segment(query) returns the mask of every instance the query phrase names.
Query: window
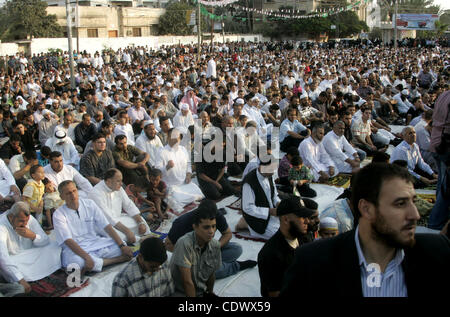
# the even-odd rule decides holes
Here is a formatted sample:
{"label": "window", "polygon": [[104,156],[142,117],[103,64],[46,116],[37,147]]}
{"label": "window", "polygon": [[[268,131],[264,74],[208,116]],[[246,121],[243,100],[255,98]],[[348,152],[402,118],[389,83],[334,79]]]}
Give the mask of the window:
{"label": "window", "polygon": [[98,29],[87,29],[87,34],[88,38],[98,38]]}
{"label": "window", "polygon": [[141,34],[141,28],[133,28],[132,31],[133,37],[139,37],[143,36]]}

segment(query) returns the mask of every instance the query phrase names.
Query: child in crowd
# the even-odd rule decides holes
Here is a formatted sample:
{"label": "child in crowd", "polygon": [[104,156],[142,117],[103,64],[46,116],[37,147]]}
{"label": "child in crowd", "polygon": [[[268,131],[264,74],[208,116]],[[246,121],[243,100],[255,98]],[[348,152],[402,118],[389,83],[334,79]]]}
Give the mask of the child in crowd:
{"label": "child in crowd", "polygon": [[42,181],[43,181],[45,177],[44,172],[44,168],[39,165],[33,165],[30,169],[30,174],[31,178],[28,182],[23,189],[23,200],[29,203],[31,211],[40,224],[42,223],[43,203],[44,205],[43,197],[45,189],[45,186]]}
{"label": "child in crowd", "polygon": [[148,180],[141,178],[137,178],[127,186],[125,190],[130,199],[133,201],[142,214],[144,218],[149,224],[154,222],[155,218],[153,214],[156,210],[154,203],[142,196],[141,192],[145,192],[146,188],[148,188],[149,184]]}
{"label": "child in crowd", "polygon": [[321,219],[320,220],[319,231],[319,235],[321,239],[323,239],[330,238],[335,236],[339,233],[338,228],[338,224],[336,220],[334,218],[330,217],[325,217]]}
{"label": "child in crowd", "polygon": [[158,169],[150,169],[149,175],[150,185],[147,190],[147,198],[154,202],[156,211],[161,219],[168,219],[168,215],[166,211],[167,206],[163,200],[167,197],[167,187],[165,183],[161,180],[162,172]]}
{"label": "child in crowd", "polygon": [[[293,157],[298,156],[299,156],[299,152],[297,147],[289,147],[285,155],[280,162],[278,169],[278,179],[276,182],[281,185],[287,186],[290,188],[287,191],[290,191],[291,187],[288,179],[289,171],[292,166],[291,161]],[[281,191],[286,191],[286,190],[281,189],[283,190]]]}
{"label": "child in crowd", "polygon": [[288,180],[293,188],[294,186],[294,190],[297,189],[299,193],[302,197],[306,197],[311,198],[316,197],[317,193],[312,189],[310,188],[309,184],[314,178],[309,168],[304,165],[302,160],[300,156],[294,156],[291,161],[292,166],[289,170]]}
{"label": "child in crowd", "polygon": [[39,165],[43,166],[44,167],[49,164],[49,159],[50,153],[53,151],[47,146],[43,146],[39,152],[37,152],[38,159]]}
{"label": "child in crowd", "polygon": [[53,230],[52,216],[54,211],[65,203],[61,198],[59,194],[52,182],[46,177],[43,181],[44,185],[45,185],[44,204],[45,215],[47,220],[47,226],[46,230]]}

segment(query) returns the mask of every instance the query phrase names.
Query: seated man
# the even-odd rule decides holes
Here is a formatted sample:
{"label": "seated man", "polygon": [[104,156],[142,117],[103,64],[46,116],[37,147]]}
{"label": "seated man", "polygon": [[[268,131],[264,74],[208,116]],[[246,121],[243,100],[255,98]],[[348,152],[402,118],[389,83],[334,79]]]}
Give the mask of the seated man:
{"label": "seated man", "polygon": [[48,139],[45,145],[49,147],[53,151],[57,151],[61,153],[63,157],[64,164],[70,165],[78,170],[79,166],[80,156],[73,143],[71,139],[67,136],[65,132],[61,130],[55,130],[54,136]]}
{"label": "seated man", "polygon": [[33,150],[29,150],[23,154],[19,154],[12,157],[9,163],[9,168],[14,178],[19,189],[22,190],[23,188],[31,178],[29,171],[31,166],[39,164],[37,157],[37,153]]}
{"label": "seated man", "polygon": [[97,129],[95,124],[91,122],[91,117],[89,114],[85,113],[82,117],[82,122],[81,122],[75,127],[74,131],[76,144],[80,146],[84,149],[89,141],[90,141],[97,132]]}
{"label": "seated man", "polygon": [[174,293],[175,288],[168,263],[166,250],[161,239],[154,237],[150,237],[141,242],[138,256],[125,266],[122,270],[114,279],[112,287],[112,297],[165,297],[170,296]]}
{"label": "seated man", "polygon": [[114,158],[112,152],[106,148],[106,138],[104,134],[98,133],[92,138],[92,142],[93,148],[88,153],[84,154],[80,161],[80,172],[83,176],[87,178],[92,185],[95,185],[101,181],[104,177],[105,172],[109,169],[116,167]]}
{"label": "seated man", "polygon": [[360,110],[361,110],[362,115],[360,119],[354,121],[351,126],[351,130],[353,137],[352,143],[367,153],[367,154],[372,156],[379,150],[384,152],[388,147],[380,143],[378,146],[373,143],[371,137],[371,112],[372,112],[371,108],[362,106]]}
{"label": "seated man", "polygon": [[407,162],[407,167],[410,173],[414,176],[415,182],[414,184],[415,188],[422,188],[437,183],[437,179],[438,177],[427,163],[423,159],[420,152],[419,147],[416,142],[416,135],[414,127],[408,126],[403,129],[402,134],[404,140],[393,150],[390,160],[390,164],[398,160],[402,160]]}
{"label": "seated man", "polygon": [[162,179],[169,186],[169,200],[172,193],[172,199],[182,207],[193,202],[193,201],[202,199],[204,196],[199,187],[195,184],[191,182],[192,172],[191,161],[190,156],[185,147],[180,146],[181,136],[180,132],[176,129],[173,128],[169,130],[169,135],[168,144],[161,150],[159,159],[156,167],[162,171],[163,175]]}
{"label": "seated man", "polygon": [[39,139],[41,146],[45,145],[46,141],[53,136],[54,130],[55,128],[58,124],[58,118],[59,120],[58,116],[57,119],[51,116],[52,112],[44,108],[43,113],[43,119],[38,122],[39,130]]}
{"label": "seated man", "polygon": [[[87,199],[83,199],[79,200],[78,191],[74,182],[69,180],[61,183],[58,188],[61,197],[66,203],[57,209],[53,215],[53,222],[56,235],[56,240],[62,248],[61,259],[62,267],[65,268],[72,264],[76,264],[83,274],[90,271],[99,272],[106,266],[131,260],[133,253],[131,249],[122,240],[117,233],[109,223],[101,210],[94,201]],[[109,237],[101,236],[98,232],[106,232]]]}
{"label": "seated man", "polygon": [[127,144],[128,138],[124,135],[117,135],[115,138],[116,145],[112,153],[117,166],[122,173],[123,174],[124,182],[127,186],[129,184],[134,180],[140,178],[148,179],[148,170],[147,163],[150,157],[148,153],[144,152],[136,147],[132,145]]}
{"label": "seated man", "polygon": [[327,133],[323,139],[323,145],[326,151],[329,155],[338,169],[342,173],[354,173],[358,171],[360,166],[360,160],[357,152],[344,137],[345,125],[342,121],[336,121],[333,127],[333,130]]}
{"label": "seated man", "polygon": [[310,135],[310,131],[297,120],[298,114],[298,108],[289,108],[287,117],[282,123],[280,129],[280,149],[285,152],[286,152],[289,147],[298,147],[301,142]]}
{"label": "seated man", "polygon": [[92,191],[89,193],[88,198],[93,200],[100,208],[108,221],[114,228],[122,240],[126,239],[128,243],[132,244],[139,240],[135,235],[142,236],[150,233],[150,229],[145,221],[141,216],[139,210],[136,206],[130,199],[122,187],[122,173],[117,169],[110,169],[105,174],[104,180],[95,185]]}
{"label": "seated man", "polygon": [[[239,195],[239,193],[233,187],[225,174],[225,169],[224,154],[224,145],[221,140],[216,140],[216,139],[209,142],[204,148],[209,150],[214,160],[210,162],[203,157],[203,161],[195,163],[199,186],[206,198],[216,200],[224,196]],[[220,158],[216,156],[220,154]],[[208,155],[205,152],[204,155]]]}
{"label": "seated man", "polygon": [[194,212],[193,227],[193,231],[186,234],[178,240],[175,246],[171,260],[170,265],[171,272],[175,285],[176,296],[198,297],[207,297],[215,296],[213,292],[215,280],[215,273],[221,266],[222,261],[219,241],[214,239],[216,228],[216,215],[215,211],[208,208],[199,208]]}
{"label": "seated man", "polygon": [[93,188],[90,182],[77,171],[76,169],[69,165],[65,165],[63,162],[63,157],[61,153],[57,151],[50,152],[49,160],[49,164],[44,167],[44,173],[47,178],[53,183],[56,188],[61,183],[66,180],[71,180],[75,182],[79,190],[79,194],[81,198],[86,198],[89,193]]}
{"label": "seated man", "polygon": [[128,142],[131,146],[135,144],[135,137],[132,126],[129,122],[129,117],[127,112],[123,110],[119,112],[117,116],[118,120],[116,121],[118,121],[114,128],[114,136],[123,135],[127,136]]}
{"label": "seated man", "polygon": [[313,173],[314,181],[324,182],[328,181],[330,177],[336,176],[339,172],[335,165],[326,151],[322,142],[324,135],[324,129],[322,124],[317,124],[313,127],[311,136],[302,142],[299,147],[299,152],[302,159],[305,165],[310,168]]}
{"label": "seated man", "polygon": [[7,167],[5,163],[0,158],[0,205],[5,201],[15,202],[20,200],[20,196],[21,194],[17,186],[14,178],[10,171]]}
{"label": "seated man", "polygon": [[31,291],[31,287],[27,282],[39,280],[53,273],[61,267],[61,248],[51,241],[38,222],[30,213],[30,207],[28,203],[22,202],[16,202],[9,211],[0,216],[0,273],[9,283],[18,282],[24,287],[26,292]]}
{"label": "seated man", "polygon": [[265,244],[258,254],[258,265],[261,287],[261,293],[262,297],[278,297],[282,284],[284,274],[294,259],[294,254],[296,249],[303,244],[302,237],[307,234],[307,229],[309,217],[313,215],[313,210],[306,208],[299,197],[293,196],[287,199],[283,199],[277,207],[277,214],[280,220],[280,225],[279,229]]}
{"label": "seated man", "polygon": [[153,121],[149,120],[144,123],[144,128],[143,133],[136,140],[136,147],[145,153],[149,154],[149,159],[148,163],[149,167],[155,166],[159,157],[159,151],[164,147],[158,135]]}
{"label": "seated man", "polygon": [[[251,260],[243,261],[236,261],[242,253],[242,247],[238,244],[230,241],[232,237],[232,233],[225,218],[222,213],[218,212],[216,204],[211,200],[205,200],[197,207],[200,209],[205,208],[215,212],[216,226],[221,234],[219,241],[221,249],[222,263],[219,269],[215,273],[217,279],[225,278],[245,269],[255,266],[256,262]],[[166,239],[165,240],[165,244],[168,251],[173,252],[177,241],[186,234],[192,231],[195,215],[198,209],[185,214],[179,217],[174,221]]]}
{"label": "seated man", "polygon": [[4,160],[5,164],[9,164],[11,158],[14,156],[23,154],[25,151],[25,149],[20,136],[20,135],[15,133],[10,136],[9,140],[0,147],[0,158]]}
{"label": "seated man", "polygon": [[[279,220],[276,216],[276,209],[280,201],[273,178],[273,175],[276,169],[276,160],[271,156],[260,159],[260,163],[258,168],[253,170],[247,174],[243,181],[242,194],[242,204],[243,218],[247,224],[251,236],[257,238],[268,239],[275,234],[279,227]],[[243,227],[239,223],[237,227]]]}

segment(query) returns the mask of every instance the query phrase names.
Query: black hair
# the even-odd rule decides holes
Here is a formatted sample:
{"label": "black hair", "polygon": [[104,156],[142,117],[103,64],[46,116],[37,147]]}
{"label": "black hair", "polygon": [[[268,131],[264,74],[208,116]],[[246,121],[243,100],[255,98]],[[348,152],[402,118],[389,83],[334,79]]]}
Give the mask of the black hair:
{"label": "black hair", "polygon": [[303,160],[302,159],[299,155],[295,155],[295,157],[294,155],[291,161],[291,165],[293,166],[297,166],[303,164]]}
{"label": "black hair", "polygon": [[111,168],[107,170],[104,175],[104,180],[107,180],[114,177],[117,173],[118,171],[119,173],[119,170],[115,168]]}
{"label": "black hair", "polygon": [[202,201],[196,210],[193,211],[193,224],[198,225],[199,225],[202,219],[212,220],[216,218],[217,216],[217,206],[215,202],[211,200],[207,199],[203,201]]}
{"label": "black hair", "polygon": [[411,183],[414,183],[414,179],[406,168],[401,167],[395,164],[379,163],[371,163],[360,170],[355,176],[354,183],[352,186],[352,199],[351,199],[354,210],[355,220],[355,226],[360,215],[358,206],[361,199],[363,199],[377,206],[378,206],[379,196],[381,191],[382,183],[395,178],[399,178]]}
{"label": "black hair", "polygon": [[118,141],[122,140],[127,138],[127,136],[123,134],[121,134],[116,136],[115,137],[115,143],[117,144]]}
{"label": "black hair", "polygon": [[92,143],[96,142],[98,139],[105,138],[106,140],[106,136],[102,133],[98,133],[94,135],[92,139]]}
{"label": "black hair", "polygon": [[300,155],[299,154],[299,151],[297,147],[289,147],[286,152],[287,155],[296,156]]}
{"label": "black hair", "polygon": [[43,167],[41,165],[37,164],[32,166],[31,167],[29,171],[30,175],[32,175],[36,172],[39,167]]}
{"label": "black hair", "polygon": [[52,151],[49,155],[49,159],[51,160],[55,158],[63,156],[62,155],[62,153],[58,151]]}
{"label": "black hair", "polygon": [[151,170],[150,168],[149,174],[148,172],[149,177],[157,177],[162,175],[162,171],[156,168],[152,168]]}
{"label": "black hair", "polygon": [[46,146],[43,146],[40,151],[40,152],[43,157],[47,157],[51,154],[52,150],[51,151],[50,147]]}
{"label": "black hair", "polygon": [[37,159],[37,154],[35,150],[27,150],[23,155],[23,157],[27,159],[28,160],[33,160]]}
{"label": "black hair", "polygon": [[378,151],[374,154],[372,161],[372,163],[387,163],[389,161],[390,157],[390,155],[386,153]]}

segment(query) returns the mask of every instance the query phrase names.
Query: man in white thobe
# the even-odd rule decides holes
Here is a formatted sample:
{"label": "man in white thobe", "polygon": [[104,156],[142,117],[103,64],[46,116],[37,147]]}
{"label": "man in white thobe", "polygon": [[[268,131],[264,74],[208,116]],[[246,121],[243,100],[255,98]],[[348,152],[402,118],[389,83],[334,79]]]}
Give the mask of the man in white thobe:
{"label": "man in white thobe", "polygon": [[180,146],[181,134],[179,130],[174,128],[169,130],[168,143],[160,152],[160,157],[156,166],[156,167],[162,171],[162,180],[165,182],[169,189],[169,200],[171,196],[180,206],[184,206],[196,200],[199,200],[205,198],[199,187],[195,184],[191,182],[192,171],[190,155],[184,147]]}
{"label": "man in white thobe", "polygon": [[148,162],[148,166],[152,167],[156,166],[159,156],[159,152],[163,149],[163,145],[157,133],[153,120],[149,120],[144,123],[143,133],[137,138],[135,146],[139,149],[149,154],[150,158]]}
{"label": "man in white thobe", "polygon": [[313,173],[314,181],[322,182],[326,181],[331,177],[338,175],[338,170],[328,154],[324,148],[322,141],[324,134],[324,129],[323,125],[316,125],[312,131],[312,135],[303,141],[299,146],[299,153],[305,165],[310,168]]}
{"label": "man in white thobe", "polygon": [[209,77],[215,78],[217,77],[216,68],[216,63],[214,55],[213,57],[212,55],[208,62],[207,69],[206,78],[211,78]]}
{"label": "man in white thobe", "polygon": [[[83,199],[79,200],[77,188],[73,181],[68,180],[61,183],[58,188],[61,197],[66,203],[57,209],[53,215],[53,221],[57,243],[62,247],[61,260],[62,267],[66,269],[71,269],[75,268],[82,269],[82,274],[89,271],[100,272],[104,266],[129,261],[133,255],[131,248],[127,246],[108,222],[101,209],[97,206],[95,202],[89,199]],[[104,232],[108,233],[106,237],[100,234]]]}
{"label": "man in white thobe", "polygon": [[49,163],[51,163],[44,167],[44,173],[47,178],[57,187],[61,183],[66,180],[70,180],[74,181],[79,190],[79,195],[83,198],[87,198],[88,193],[92,191],[93,187],[89,181],[76,170],[76,169],[69,165],[65,165],[63,162],[63,157],[61,153],[57,151],[54,151],[50,154]]}
{"label": "man in white thobe", "polygon": [[180,105],[180,109],[176,114],[173,119],[173,126],[179,130],[184,134],[188,134],[187,133],[189,126],[194,125],[194,119],[192,114],[190,110],[189,109],[189,105],[185,103],[181,103]]}
{"label": "man in white thobe", "polygon": [[38,222],[30,213],[30,206],[25,202],[16,202],[9,211],[0,216],[0,273],[8,282],[12,283],[17,282],[23,286],[26,292],[30,292],[31,288],[28,282],[39,280],[53,273],[61,267],[61,263],[60,259],[61,249],[56,243],[51,241]]}
{"label": "man in white thobe", "polygon": [[337,121],[333,126],[333,130],[327,133],[323,139],[323,145],[326,151],[335,164],[338,170],[343,173],[355,173],[359,170],[360,164],[360,160],[357,152],[349,143],[346,139],[344,135],[345,129],[345,124],[341,121]]}
{"label": "man in white thobe", "polygon": [[54,136],[47,140],[45,144],[47,146],[53,151],[57,151],[63,154],[63,160],[64,164],[69,165],[77,169],[79,169],[80,156],[74,145],[73,141],[69,138],[63,130],[55,130]]}
{"label": "man in white thobe", "polygon": [[0,201],[5,200],[13,200],[18,201],[21,195],[19,189],[16,184],[15,180],[11,172],[6,165],[2,159],[0,159]]}
{"label": "man in white thobe", "polygon": [[[107,171],[103,180],[94,186],[93,190],[89,193],[88,198],[93,200],[100,208],[103,212],[109,223],[111,224],[122,240],[126,239],[128,243],[134,243],[140,239],[136,236],[141,236],[150,234],[150,229],[145,221],[141,216],[139,210],[136,206],[130,199],[122,187],[122,174],[119,170],[114,168]],[[126,214],[121,213],[123,209]]]}

